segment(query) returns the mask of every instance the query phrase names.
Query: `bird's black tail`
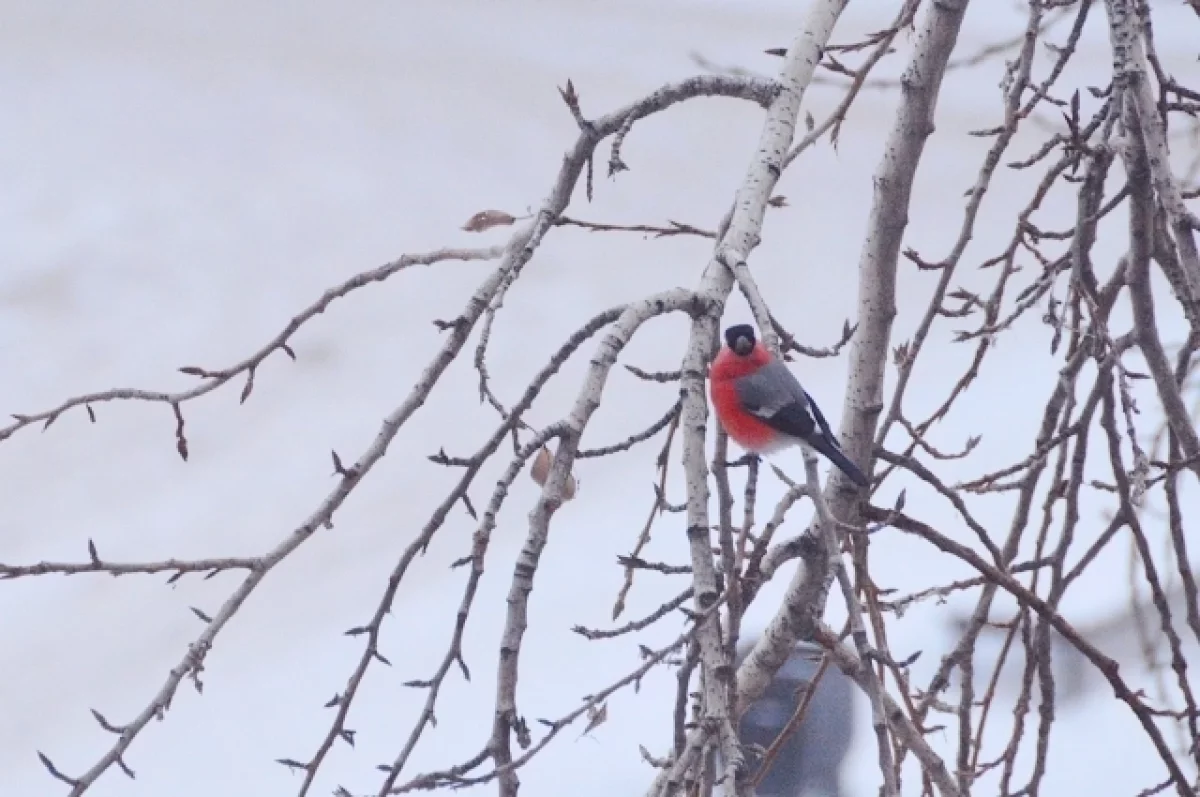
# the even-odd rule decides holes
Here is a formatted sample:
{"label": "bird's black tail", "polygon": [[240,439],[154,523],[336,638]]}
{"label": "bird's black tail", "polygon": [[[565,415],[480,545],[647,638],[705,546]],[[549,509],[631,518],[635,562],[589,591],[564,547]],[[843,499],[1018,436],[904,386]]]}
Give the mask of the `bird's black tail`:
{"label": "bird's black tail", "polygon": [[870,480],[841,450],[835,443],[824,436],[819,434],[814,434],[807,442],[815,449],[830,460],[852,481],[861,487],[865,487],[870,484]]}

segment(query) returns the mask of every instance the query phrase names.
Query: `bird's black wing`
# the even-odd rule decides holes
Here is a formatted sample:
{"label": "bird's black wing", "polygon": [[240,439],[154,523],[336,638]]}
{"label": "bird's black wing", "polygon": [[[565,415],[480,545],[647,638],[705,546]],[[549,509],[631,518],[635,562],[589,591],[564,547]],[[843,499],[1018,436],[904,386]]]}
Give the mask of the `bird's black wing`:
{"label": "bird's black wing", "polygon": [[778,432],[803,441],[828,458],[854,482],[862,486],[870,485],[870,480],[842,451],[826,419],[786,366],[777,361],[772,361],[753,374],[738,380],[737,389],[739,400],[747,411]]}
{"label": "bird's black wing", "polygon": [[815,418],[817,424],[826,438],[836,446],[840,448],[840,444],[837,439],[833,434],[830,426],[816,403],[809,394],[805,391],[809,409]]}
{"label": "bird's black wing", "polygon": [[784,434],[804,440],[808,440],[812,437],[816,427],[812,416],[807,405],[800,403],[790,403],[778,409],[770,415],[755,413],[758,418],[772,428]]}
{"label": "bird's black wing", "polygon": [[811,403],[806,393],[787,367],[777,361],[772,361],[761,368],[755,373],[738,380],[737,390],[740,401],[747,411],[777,431],[790,436],[805,439],[811,435],[817,426],[809,409]]}

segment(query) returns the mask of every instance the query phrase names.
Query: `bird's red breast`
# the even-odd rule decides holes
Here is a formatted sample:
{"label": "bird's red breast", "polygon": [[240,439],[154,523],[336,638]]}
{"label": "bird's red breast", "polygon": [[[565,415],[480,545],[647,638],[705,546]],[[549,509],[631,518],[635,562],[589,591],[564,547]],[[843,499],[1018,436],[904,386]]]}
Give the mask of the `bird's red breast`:
{"label": "bird's red breast", "polygon": [[737,380],[752,374],[771,361],[771,355],[759,341],[748,355],[740,356],[727,346],[722,347],[710,370],[710,395],[717,415],[727,434],[745,449],[755,452],[763,452],[779,445],[780,433],[743,409],[736,387]]}

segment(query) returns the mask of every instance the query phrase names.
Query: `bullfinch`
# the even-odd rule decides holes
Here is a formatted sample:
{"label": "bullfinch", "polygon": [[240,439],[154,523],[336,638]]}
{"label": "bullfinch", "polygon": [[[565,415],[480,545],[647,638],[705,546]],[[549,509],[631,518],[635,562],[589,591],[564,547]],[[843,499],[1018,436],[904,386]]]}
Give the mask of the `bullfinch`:
{"label": "bullfinch", "polygon": [[798,443],[806,444],[829,459],[856,484],[865,488],[871,481],[842,451],[822,413],[787,367],[756,340],[754,327],[748,325],[734,325],[725,330],[725,344],[714,361],[710,373],[710,393],[717,416],[730,437],[745,449],[756,454],[769,454]]}
{"label": "bullfinch", "polygon": [[[850,679],[835,666],[827,669],[816,683],[822,649],[813,643],[799,642],[758,701],[750,705],[742,716],[738,732],[739,739],[747,749],[752,777],[758,780],[756,792],[759,797],[837,797],[841,794],[840,771],[854,738],[857,690]],[[768,765],[762,753],[778,740],[795,714],[802,699],[808,701],[807,710],[801,723],[778,747],[777,754]],[[739,646],[735,663],[739,667],[757,640],[752,638]],[[801,698],[801,689],[814,689],[811,698]]]}

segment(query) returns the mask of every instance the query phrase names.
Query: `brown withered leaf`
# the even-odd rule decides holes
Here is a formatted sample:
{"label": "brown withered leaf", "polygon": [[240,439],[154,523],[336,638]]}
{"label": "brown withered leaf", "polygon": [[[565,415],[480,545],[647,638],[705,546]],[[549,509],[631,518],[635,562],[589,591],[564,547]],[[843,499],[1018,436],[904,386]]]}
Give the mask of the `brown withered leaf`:
{"label": "brown withered leaf", "polygon": [[511,225],[516,219],[512,215],[500,210],[483,210],[475,214],[463,225],[461,229],[468,232],[482,232],[494,227]]}
{"label": "brown withered leaf", "polygon": [[[554,456],[547,446],[543,446],[535,457],[530,469],[530,474],[533,480],[540,486],[545,486],[553,461]],[[573,475],[569,474],[563,489],[563,500],[568,501],[574,498],[577,488],[577,483]]]}
{"label": "brown withered leaf", "polygon": [[533,480],[540,486],[544,486],[548,476],[552,461],[552,456],[547,447],[543,446],[535,457],[530,470],[530,474]]}
{"label": "brown withered leaf", "polygon": [[581,735],[581,737],[586,735],[605,722],[607,718],[607,703],[603,703],[598,708],[594,707],[589,707],[587,712],[588,716],[588,722]]}

